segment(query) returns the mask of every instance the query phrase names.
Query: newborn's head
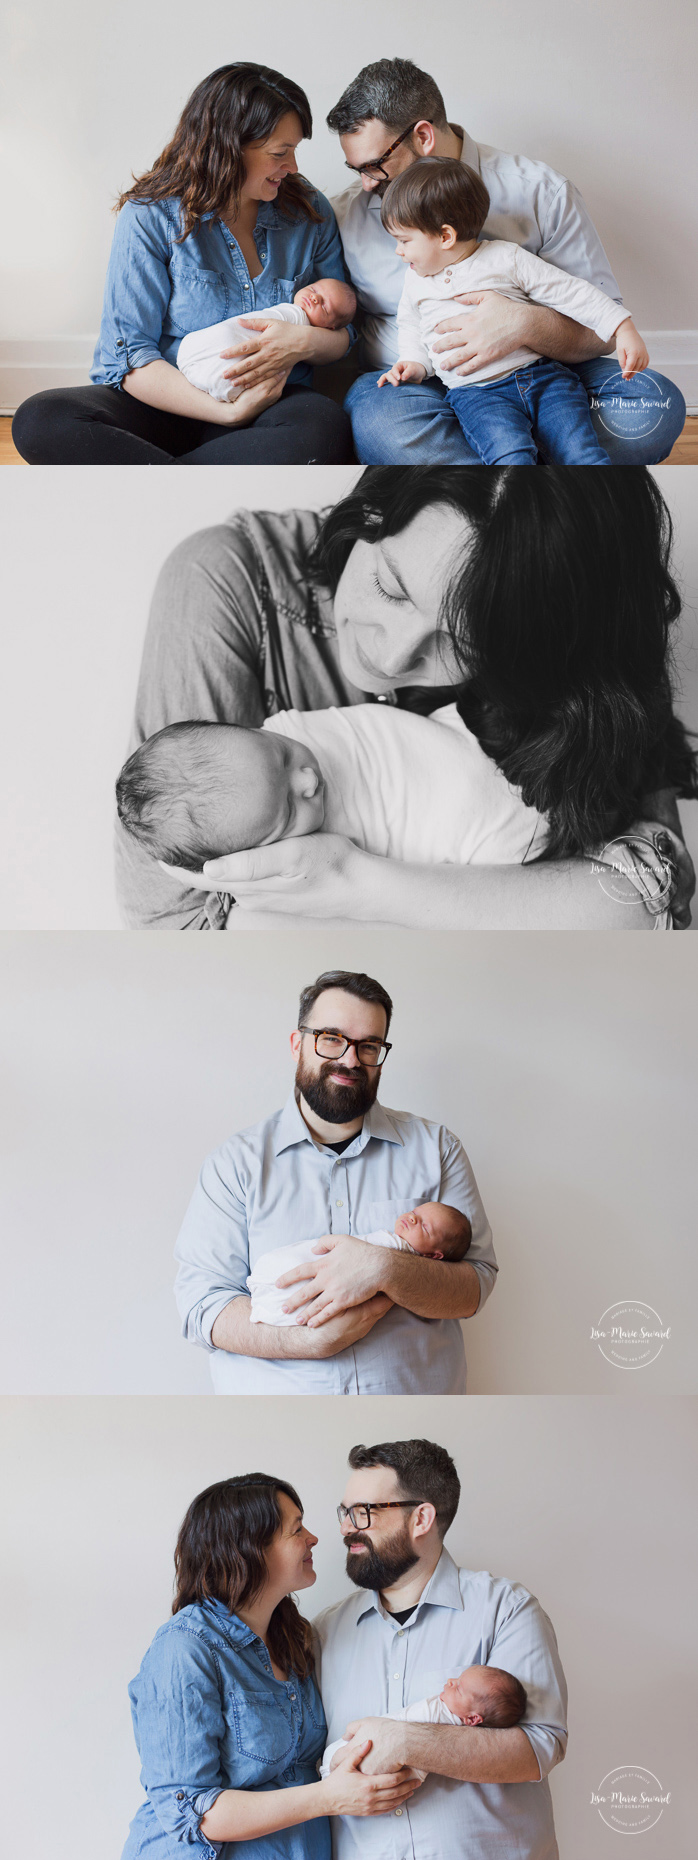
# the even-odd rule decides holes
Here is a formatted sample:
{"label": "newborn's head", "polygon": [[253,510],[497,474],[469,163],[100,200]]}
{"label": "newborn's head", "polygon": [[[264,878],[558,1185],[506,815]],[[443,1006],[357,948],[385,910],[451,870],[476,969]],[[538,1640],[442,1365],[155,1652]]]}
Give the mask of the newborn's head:
{"label": "newborn's head", "polygon": [[169,725],[141,745],[124,765],[116,785],[118,815],[125,829],[157,859],[199,870],[207,860],[289,837],[302,836],[322,828],[325,808],[323,779],[316,757],[296,740],[279,734],[235,726],[196,722]]}
{"label": "newborn's head", "polygon": [[463,1258],[471,1243],[472,1231],[468,1217],[459,1210],[446,1204],[424,1203],[397,1219],[394,1230],[398,1237],[407,1242],[411,1250],[424,1256],[454,1262]]}
{"label": "newborn's head", "polygon": [[293,302],[303,310],[312,326],[334,331],[344,328],[351,322],[356,312],[357,303],[356,296],[351,286],[342,281],[334,279],[323,279],[304,287],[295,294]]}
{"label": "newborn's head", "polygon": [[448,1681],[439,1696],[449,1710],[464,1723],[477,1724],[495,1728],[511,1728],[520,1722],[525,1712],[527,1701],[526,1691],[519,1680],[504,1670],[489,1666],[473,1665],[458,1676]]}

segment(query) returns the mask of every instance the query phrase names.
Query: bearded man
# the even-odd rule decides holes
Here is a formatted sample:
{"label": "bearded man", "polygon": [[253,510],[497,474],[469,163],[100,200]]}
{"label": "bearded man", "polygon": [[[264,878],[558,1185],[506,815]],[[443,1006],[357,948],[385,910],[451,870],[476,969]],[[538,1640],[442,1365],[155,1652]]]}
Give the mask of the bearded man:
{"label": "bearded man", "polygon": [[[176,1296],[185,1339],[210,1351],[214,1389],[225,1394],[463,1394],[466,1389],[466,1364],[461,1322],[478,1312],[492,1289],[497,1271],[491,1233],[468,1158],[459,1139],[442,1125],[378,1104],[377,1093],[391,1044],[387,1041],[393,1003],[381,984],[364,974],[332,970],[303,991],[290,1046],[296,1065],[295,1088],[281,1111],[234,1136],[204,1164],[178,1240]],[[369,1244],[359,1236],[377,1229],[393,1232],[397,1218],[427,1202],[443,1202],[468,1216],[472,1235],[467,1258],[452,1262]],[[288,1291],[287,1308],[296,1318],[290,1326],[251,1322],[247,1277],[265,1252],[317,1238],[318,1257],[275,1281]]]}

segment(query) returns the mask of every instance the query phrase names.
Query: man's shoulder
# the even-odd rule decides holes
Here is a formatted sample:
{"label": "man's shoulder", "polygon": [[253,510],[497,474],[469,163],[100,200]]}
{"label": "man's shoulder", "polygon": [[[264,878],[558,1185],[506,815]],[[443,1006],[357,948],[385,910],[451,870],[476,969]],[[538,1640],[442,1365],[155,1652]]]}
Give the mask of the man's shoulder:
{"label": "man's shoulder", "polygon": [[523,1605],[537,1600],[521,1583],[504,1576],[498,1576],[485,1569],[477,1570],[456,1566],[459,1586],[464,1605],[469,1606],[475,1604],[489,1616],[494,1614],[504,1619]]}
{"label": "man's shoulder", "polygon": [[351,220],[357,221],[364,217],[367,211],[368,196],[363,189],[360,182],[353,182],[339,194],[331,197],[331,205],[340,229]]}
{"label": "man's shoulder", "polygon": [[445,1125],[435,1120],[431,1120],[410,1111],[397,1110],[380,1103],[380,1110],[384,1117],[393,1126],[403,1142],[407,1143],[423,1134],[433,1141],[438,1142],[444,1138],[454,1141],[460,1141]]}
{"label": "man's shoulder", "polygon": [[281,1107],[266,1118],[249,1125],[234,1133],[208,1155],[207,1161],[209,1165],[221,1167],[224,1172],[226,1164],[239,1162],[245,1155],[261,1157],[268,1144],[273,1141],[278,1131],[285,1107]]}
{"label": "man's shoulder", "polygon": [[314,1634],[321,1648],[330,1640],[332,1636],[347,1619],[354,1620],[361,1604],[366,1600],[366,1593],[362,1591],[347,1596],[323,1610],[314,1618],[312,1625]]}
{"label": "man's shoulder", "polygon": [[502,150],[490,145],[477,144],[481,173],[484,183],[489,186],[488,176],[500,179],[503,186],[515,174],[532,189],[544,189],[551,196],[559,191],[560,187],[567,184],[567,177],[542,160]]}

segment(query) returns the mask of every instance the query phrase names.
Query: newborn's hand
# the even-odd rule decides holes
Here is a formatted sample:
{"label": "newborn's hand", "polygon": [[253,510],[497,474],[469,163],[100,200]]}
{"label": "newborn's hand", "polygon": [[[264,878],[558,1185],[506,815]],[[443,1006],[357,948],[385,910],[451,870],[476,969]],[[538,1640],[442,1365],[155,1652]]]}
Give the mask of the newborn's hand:
{"label": "newborn's hand", "polygon": [[616,346],[623,379],[629,379],[637,372],[645,369],[649,362],[649,353],[631,318],[627,318],[616,330]]}
{"label": "newborn's hand", "polygon": [[427,371],[423,365],[413,361],[397,361],[389,371],[380,377],[377,384],[379,388],[387,383],[397,386],[403,383],[414,382],[418,383],[425,379]]}

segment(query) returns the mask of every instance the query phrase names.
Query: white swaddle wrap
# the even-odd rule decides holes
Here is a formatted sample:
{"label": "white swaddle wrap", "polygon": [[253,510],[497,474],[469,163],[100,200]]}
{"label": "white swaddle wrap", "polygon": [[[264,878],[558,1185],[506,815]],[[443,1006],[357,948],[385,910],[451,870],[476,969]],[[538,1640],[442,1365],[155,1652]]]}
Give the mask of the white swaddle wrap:
{"label": "white swaddle wrap", "polygon": [[[237,315],[183,337],[177,353],[177,367],[193,385],[219,401],[235,401],[244,390],[242,386],[234,386],[225,374],[233,365],[230,359],[222,360],[221,351],[238,345],[249,339],[253,332],[241,326],[241,316]],[[270,320],[304,326],[309,324],[309,319],[298,305],[284,303],[259,311],[246,313]]]}

